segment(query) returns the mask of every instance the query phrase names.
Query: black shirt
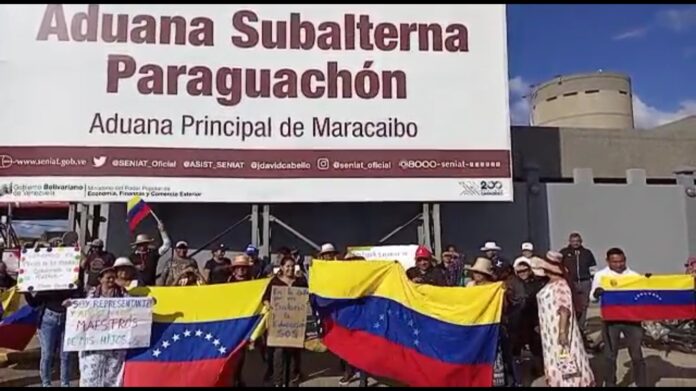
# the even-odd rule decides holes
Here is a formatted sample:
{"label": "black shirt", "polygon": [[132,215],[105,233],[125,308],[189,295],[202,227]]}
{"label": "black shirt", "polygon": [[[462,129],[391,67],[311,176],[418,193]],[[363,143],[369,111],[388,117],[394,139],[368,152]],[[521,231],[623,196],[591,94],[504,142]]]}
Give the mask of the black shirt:
{"label": "black shirt", "polygon": [[136,276],[138,281],[145,286],[155,286],[157,275],[156,271],[160,256],[157,250],[151,249],[146,253],[132,253],[129,258],[135,266],[137,271]]}
{"label": "black shirt", "polygon": [[73,299],[80,298],[84,295],[82,289],[78,289],[72,290],[50,291],[44,291],[38,292],[35,297],[28,293],[25,294],[25,298],[28,304],[32,307],[38,307],[48,309],[54,312],[62,314],[66,312],[66,308],[63,306],[63,302],[67,299]]}
{"label": "black shirt", "polygon": [[209,274],[208,279],[205,283],[210,284],[226,283],[231,275],[231,271],[230,267],[231,263],[231,260],[227,258],[224,258],[219,262],[212,258],[205,263],[204,270],[209,270]]}
{"label": "black shirt", "polygon": [[568,269],[569,279],[572,282],[590,280],[592,277],[590,273],[590,268],[596,265],[595,257],[591,251],[583,247],[576,249],[568,247],[561,250],[561,254],[563,255],[563,264]]}
{"label": "black shirt", "polygon": [[286,286],[295,287],[308,287],[308,281],[303,277],[298,277],[293,281],[291,285],[287,285],[284,281],[281,280],[279,276],[274,276],[269,283],[263,296],[263,301],[270,301],[271,299],[272,287],[275,286],[288,287]]}
{"label": "black shirt", "polygon": [[418,267],[415,266],[408,269],[406,273],[408,278],[413,281],[413,279],[418,277],[422,280],[416,283],[420,283],[438,286],[447,286],[447,280],[445,274],[441,268],[433,267],[428,268],[423,274]]}

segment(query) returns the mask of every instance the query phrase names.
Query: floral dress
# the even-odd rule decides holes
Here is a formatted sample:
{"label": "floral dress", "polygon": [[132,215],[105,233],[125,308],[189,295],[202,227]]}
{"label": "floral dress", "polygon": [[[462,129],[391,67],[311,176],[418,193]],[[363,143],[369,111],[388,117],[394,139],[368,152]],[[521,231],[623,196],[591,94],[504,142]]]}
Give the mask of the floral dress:
{"label": "floral dress", "polygon": [[[542,341],[544,368],[547,384],[551,387],[586,387],[594,385],[594,377],[578,326],[572,304],[572,296],[570,288],[565,280],[559,280],[546,284],[537,295],[540,333]],[[559,355],[561,354],[562,348],[558,341],[560,313],[560,308],[565,308],[571,311],[570,318],[571,323],[569,336],[570,350],[569,355],[575,363],[578,369],[578,373],[570,377],[563,376],[560,367]]]}
{"label": "floral dress", "polygon": [[[126,355],[126,350],[104,350],[102,351],[79,351],[79,358],[80,379],[79,384],[80,387],[121,387],[123,382],[123,373]],[[92,290],[87,296],[87,298],[96,298],[101,297],[99,288]],[[128,295],[125,292],[121,291],[117,297],[123,297]]]}

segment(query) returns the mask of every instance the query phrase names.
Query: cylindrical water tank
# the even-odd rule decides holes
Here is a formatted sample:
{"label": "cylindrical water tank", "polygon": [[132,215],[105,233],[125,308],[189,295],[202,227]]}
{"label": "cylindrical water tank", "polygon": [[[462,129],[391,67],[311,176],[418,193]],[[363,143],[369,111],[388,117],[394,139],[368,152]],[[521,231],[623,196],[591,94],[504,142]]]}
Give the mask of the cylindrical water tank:
{"label": "cylindrical water tank", "polygon": [[631,82],[629,77],[622,74],[606,72],[599,72],[586,74],[577,74],[557,77],[536,87],[533,91],[531,99],[531,125],[536,126],[624,129],[634,128]]}

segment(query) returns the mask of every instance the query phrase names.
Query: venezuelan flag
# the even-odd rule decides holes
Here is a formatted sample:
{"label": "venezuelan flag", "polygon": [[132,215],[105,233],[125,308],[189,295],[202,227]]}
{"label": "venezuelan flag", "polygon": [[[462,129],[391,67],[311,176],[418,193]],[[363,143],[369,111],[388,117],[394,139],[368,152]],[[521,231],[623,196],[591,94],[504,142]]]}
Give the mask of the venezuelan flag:
{"label": "venezuelan flag", "polygon": [[429,286],[414,284],[408,280],[401,265],[392,261],[361,261],[343,262],[314,260],[311,268],[309,288],[313,303],[324,323],[324,344],[333,352],[354,366],[376,376],[393,379],[411,386],[492,386],[493,372],[503,300],[502,283],[470,288]]}
{"label": "venezuelan flag", "polygon": [[153,322],[150,348],[130,350],[125,363],[124,386],[226,386],[231,384],[234,374],[235,363],[262,318],[262,296],[270,279],[238,283],[180,287],[147,287],[135,288],[128,292],[134,296],[152,296],[156,301],[153,310]]}
{"label": "venezuelan flag", "polygon": [[134,231],[138,224],[151,213],[151,210],[147,203],[138,196],[135,196],[127,202],[127,221],[128,221],[130,230]]}
{"label": "venezuelan flag", "polygon": [[600,286],[605,290],[600,299],[601,313],[603,320],[616,321],[648,321],[692,319],[696,318],[696,294],[694,290],[694,277],[687,275],[653,275],[649,277],[637,275],[629,276],[604,276],[600,282]]}
{"label": "venezuelan flag", "polygon": [[0,323],[0,347],[16,350],[24,350],[35,334],[37,328],[39,311],[36,309],[27,305],[22,306],[19,310],[14,311],[19,306],[19,302],[21,297],[15,286],[9,290],[3,293],[1,300],[2,306],[2,315]]}

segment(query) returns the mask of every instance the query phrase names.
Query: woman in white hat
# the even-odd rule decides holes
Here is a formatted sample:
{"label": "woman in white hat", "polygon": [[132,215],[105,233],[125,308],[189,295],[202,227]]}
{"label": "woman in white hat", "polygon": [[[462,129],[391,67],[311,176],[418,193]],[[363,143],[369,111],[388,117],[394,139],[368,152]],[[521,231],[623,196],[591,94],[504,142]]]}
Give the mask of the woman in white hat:
{"label": "woman in white hat", "polygon": [[114,263],[113,268],[116,273],[116,284],[125,289],[128,290],[135,287],[139,285],[136,276],[136,270],[131,260],[125,257],[118,257]]}
{"label": "woman in white hat", "polygon": [[493,273],[493,269],[491,260],[487,258],[481,257],[477,257],[473,266],[466,265],[465,269],[470,273],[471,279],[466,286],[470,287],[488,284],[495,282],[495,276]]}
{"label": "woman in white hat", "polygon": [[339,254],[334,245],[330,243],[326,243],[321,246],[320,252],[318,254],[318,258],[324,260],[337,260],[338,254]]}
{"label": "woman in white hat", "polygon": [[590,387],[595,385],[594,377],[578,326],[574,312],[572,294],[566,278],[565,269],[562,264],[562,254],[557,252],[549,251],[546,256],[535,268],[541,270],[550,279],[537,295],[540,331],[542,341],[544,368],[546,381],[549,387]]}

